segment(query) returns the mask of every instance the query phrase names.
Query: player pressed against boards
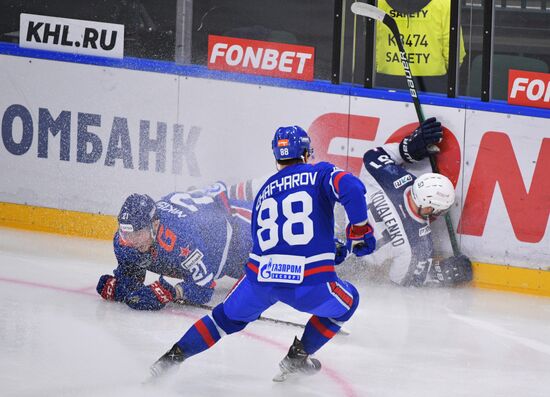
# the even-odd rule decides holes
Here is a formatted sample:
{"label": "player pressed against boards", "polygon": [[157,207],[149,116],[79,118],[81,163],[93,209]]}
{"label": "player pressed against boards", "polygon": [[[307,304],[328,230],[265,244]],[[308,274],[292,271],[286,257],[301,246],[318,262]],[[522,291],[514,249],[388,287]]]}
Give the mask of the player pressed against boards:
{"label": "player pressed against boards", "polygon": [[368,255],[376,248],[373,230],[369,223],[364,184],[356,177],[325,162],[309,164],[311,153],[310,138],[301,127],[280,127],[273,136],[272,147],[278,171],[266,180],[254,199],[251,218],[252,248],[245,266],[245,274],[236,284],[223,302],[189,328],[180,339],[151,368],[152,377],[160,377],[187,359],[210,348],[224,336],[241,331],[251,322],[256,320],[267,308],[280,301],[298,310],[312,315],[305,327],[301,340],[296,337],[287,354],[279,364],[280,371],[272,380],[283,381],[291,374],[315,374],[321,369],[321,363],[310,356],[330,340],[354,313],[359,303],[359,292],[350,282],[340,279],[335,270],[334,205],[339,201],[343,206],[350,222],[346,229],[347,239],[346,248],[358,256]]}
{"label": "player pressed against boards", "polygon": [[[114,250],[118,265],[113,275],[102,275],[96,290],[104,299],[125,302],[132,308],[142,310],[159,310],[171,301],[199,304],[207,303],[213,295],[216,279],[226,276],[237,278],[244,274],[244,268],[252,243],[250,228],[254,190],[258,193],[257,205],[261,205],[278,188],[295,188],[315,182],[317,175],[304,172],[285,176],[258,190],[252,186],[262,186],[265,180],[246,182],[246,188],[232,186],[228,189],[220,182],[201,190],[171,193],[156,203],[147,195],[133,194],[127,198],[119,214],[119,228],[113,239]],[[454,188],[446,177],[435,174],[426,174],[417,178],[401,166],[405,163],[412,163],[428,157],[428,147],[442,139],[441,124],[434,119],[428,119],[419,128],[399,143],[389,144],[365,152],[360,178],[367,187],[368,210],[378,242],[375,253],[368,257],[368,266],[389,266],[389,279],[401,286],[451,286],[470,281],[472,276],[470,261],[464,255],[443,260],[435,259],[431,230],[429,222],[450,208],[454,201]],[[343,262],[348,253],[345,245],[337,244],[335,251],[335,264]],[[143,285],[147,270],[161,275],[158,281],[148,285]],[[183,280],[172,286],[162,275]],[[288,223],[294,228],[301,224]]]}

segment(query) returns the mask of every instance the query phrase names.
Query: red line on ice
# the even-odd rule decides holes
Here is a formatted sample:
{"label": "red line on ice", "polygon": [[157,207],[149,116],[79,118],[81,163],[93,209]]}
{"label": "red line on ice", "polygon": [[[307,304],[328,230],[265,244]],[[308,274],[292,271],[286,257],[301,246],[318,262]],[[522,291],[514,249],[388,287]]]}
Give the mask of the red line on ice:
{"label": "red line on ice", "polygon": [[[64,292],[100,297],[94,292],[88,292],[92,287],[73,289],[24,280],[15,279],[0,277],[0,282],[3,282],[28,286]],[[324,366],[323,365],[322,371],[337,384],[342,388],[345,396],[350,397],[356,397],[357,395],[351,384],[344,379],[337,371]],[[288,346],[258,334],[248,331],[241,331],[240,333],[245,335],[250,338],[271,346],[286,353]],[[180,316],[195,320],[199,319],[201,317],[171,309],[169,309],[162,312],[165,313]]]}

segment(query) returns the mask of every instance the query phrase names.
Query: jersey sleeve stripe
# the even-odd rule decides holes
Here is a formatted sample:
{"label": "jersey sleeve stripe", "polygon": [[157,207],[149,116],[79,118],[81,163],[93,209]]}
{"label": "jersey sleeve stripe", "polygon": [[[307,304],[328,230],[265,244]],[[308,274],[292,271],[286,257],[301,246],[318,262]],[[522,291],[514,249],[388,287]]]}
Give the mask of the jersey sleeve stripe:
{"label": "jersey sleeve stripe", "polygon": [[340,190],[339,188],[339,185],[341,178],[350,173],[341,171],[334,176],[333,177],[333,185],[335,190],[338,195]]}
{"label": "jersey sleeve stripe", "polygon": [[232,209],[235,214],[239,215],[244,218],[249,222],[251,221],[252,215],[252,211],[248,209],[240,207],[235,206],[231,206]]}
{"label": "jersey sleeve stripe", "polygon": [[242,182],[238,184],[237,193],[237,198],[241,200],[244,200],[245,198],[245,187],[243,182]]}

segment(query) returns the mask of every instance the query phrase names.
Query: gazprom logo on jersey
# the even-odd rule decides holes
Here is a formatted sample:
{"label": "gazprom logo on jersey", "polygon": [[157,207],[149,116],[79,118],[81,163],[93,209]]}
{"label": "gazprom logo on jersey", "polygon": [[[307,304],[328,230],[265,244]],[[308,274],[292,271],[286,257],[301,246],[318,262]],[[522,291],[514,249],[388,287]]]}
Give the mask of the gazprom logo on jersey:
{"label": "gazprom logo on jersey", "polygon": [[283,255],[269,255],[261,258],[259,266],[258,279],[259,282],[276,282],[298,284],[302,282],[303,280],[305,264],[305,258],[301,256]]}
{"label": "gazprom logo on jersey", "polygon": [[124,50],[124,25],[54,17],[21,13],[20,18],[20,46],[26,48],[99,56],[114,58],[123,58]]}

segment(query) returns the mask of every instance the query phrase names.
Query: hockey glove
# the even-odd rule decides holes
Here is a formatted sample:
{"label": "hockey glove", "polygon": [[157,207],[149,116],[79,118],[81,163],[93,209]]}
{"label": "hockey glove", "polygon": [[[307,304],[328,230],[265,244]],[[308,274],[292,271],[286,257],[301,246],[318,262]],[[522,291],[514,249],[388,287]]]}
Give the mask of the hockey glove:
{"label": "hockey glove", "polygon": [[194,283],[184,281],[179,283],[175,285],[177,300],[184,304],[186,303],[195,304],[205,304],[209,302],[212,297],[216,283],[213,280],[208,286],[200,286]]}
{"label": "hockey glove", "polygon": [[346,246],[346,243],[337,238],[334,239],[336,247],[335,254],[335,265],[339,265],[340,263],[344,262],[348,255],[348,250]]}
{"label": "hockey glove", "polygon": [[100,278],[96,287],[97,292],[106,300],[119,301],[124,301],[127,295],[131,293],[134,288],[135,290],[135,282],[128,282],[126,278],[118,279],[110,275],[102,275]]}
{"label": "hockey glove", "polygon": [[468,257],[464,255],[459,255],[448,258],[441,261],[434,261],[429,271],[429,275],[433,281],[437,281],[442,287],[450,287],[471,281],[473,276],[471,263]]}
{"label": "hockey glove", "polygon": [[173,301],[176,294],[175,288],[171,285],[161,276],[158,281],[143,287],[127,296],[126,303],[130,308],[138,310],[160,310],[169,302]]}
{"label": "hockey glove", "polygon": [[423,159],[427,157],[431,154],[435,154],[439,152],[439,148],[435,144],[441,142],[443,135],[441,124],[434,116],[424,121],[413,133],[402,140],[399,146],[399,150],[402,158],[407,162],[412,163]]}
{"label": "hockey glove", "polygon": [[346,247],[349,252],[353,252],[358,257],[370,254],[376,249],[376,240],[374,236],[374,232],[372,226],[368,222],[365,224],[360,226],[356,225],[348,224],[346,228],[346,235],[347,239],[346,243]]}

